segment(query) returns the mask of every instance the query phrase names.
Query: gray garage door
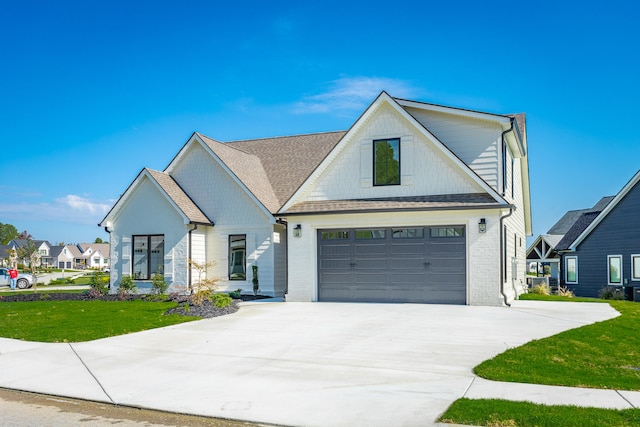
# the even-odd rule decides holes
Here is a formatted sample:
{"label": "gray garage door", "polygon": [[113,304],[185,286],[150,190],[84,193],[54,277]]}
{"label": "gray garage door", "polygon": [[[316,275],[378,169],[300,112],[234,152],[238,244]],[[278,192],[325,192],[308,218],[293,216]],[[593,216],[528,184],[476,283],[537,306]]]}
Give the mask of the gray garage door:
{"label": "gray garage door", "polygon": [[345,229],[318,230],[318,253],[319,301],[404,302],[466,304],[466,265],[465,226],[439,226],[435,227]]}

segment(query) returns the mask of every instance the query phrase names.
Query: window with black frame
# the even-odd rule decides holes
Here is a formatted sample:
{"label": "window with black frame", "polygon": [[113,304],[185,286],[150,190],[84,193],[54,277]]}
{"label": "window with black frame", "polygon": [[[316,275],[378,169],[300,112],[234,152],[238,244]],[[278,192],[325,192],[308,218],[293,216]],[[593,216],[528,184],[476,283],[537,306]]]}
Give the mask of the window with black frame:
{"label": "window with black frame", "polygon": [[373,140],[374,156],[374,186],[396,185],[400,185],[400,138],[391,139]]}
{"label": "window with black frame", "polygon": [[229,280],[246,280],[246,235],[229,235]]}
{"label": "window with black frame", "polygon": [[155,273],[163,274],[164,270],[164,235],[133,235],[133,277],[137,280],[150,280]]}

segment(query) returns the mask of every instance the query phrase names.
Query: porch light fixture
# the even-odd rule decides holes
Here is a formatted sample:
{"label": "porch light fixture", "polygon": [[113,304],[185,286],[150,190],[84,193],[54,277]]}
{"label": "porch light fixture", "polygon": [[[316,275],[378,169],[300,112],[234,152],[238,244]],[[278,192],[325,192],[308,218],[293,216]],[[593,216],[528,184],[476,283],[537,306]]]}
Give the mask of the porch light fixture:
{"label": "porch light fixture", "polygon": [[478,224],[480,234],[481,233],[485,233],[486,231],[486,220],[485,218],[481,218]]}
{"label": "porch light fixture", "polygon": [[294,237],[301,237],[301,231],[302,229],[300,224],[297,224],[295,228],[293,229],[293,233]]}

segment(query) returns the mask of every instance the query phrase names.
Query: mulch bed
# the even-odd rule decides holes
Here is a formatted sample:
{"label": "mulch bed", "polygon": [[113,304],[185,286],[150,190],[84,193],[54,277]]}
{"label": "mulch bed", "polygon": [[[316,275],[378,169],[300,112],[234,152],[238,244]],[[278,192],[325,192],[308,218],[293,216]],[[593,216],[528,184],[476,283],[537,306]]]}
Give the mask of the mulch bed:
{"label": "mulch bed", "polygon": [[44,292],[42,293],[36,293],[0,296],[0,302],[20,302],[43,301],[90,301],[94,300],[111,301],[140,300],[177,302],[178,306],[167,311],[165,314],[176,314],[186,316],[191,316],[205,318],[212,318],[234,313],[239,310],[239,303],[242,301],[250,301],[269,298],[271,297],[260,295],[241,295],[241,299],[234,299],[230,306],[222,308],[216,307],[211,301],[206,300],[200,305],[193,304],[189,297],[184,295],[172,296],[165,296],[159,300],[157,296],[145,295],[129,295],[124,297],[114,294],[103,295],[98,297],[91,295],[87,292],[83,293],[66,293]]}

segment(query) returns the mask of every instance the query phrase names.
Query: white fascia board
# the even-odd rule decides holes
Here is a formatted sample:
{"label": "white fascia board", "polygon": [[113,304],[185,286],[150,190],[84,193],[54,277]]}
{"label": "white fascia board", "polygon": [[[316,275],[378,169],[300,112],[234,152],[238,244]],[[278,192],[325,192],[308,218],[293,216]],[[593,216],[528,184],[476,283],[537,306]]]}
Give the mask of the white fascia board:
{"label": "white fascia board", "polygon": [[397,103],[403,107],[407,107],[426,110],[469,118],[494,122],[499,123],[503,131],[510,130],[512,121],[514,131],[505,135],[516,157],[522,157],[526,155],[526,148],[521,140],[523,139],[516,120],[510,116],[483,112],[459,108],[443,106],[435,104],[425,103],[393,98]]}
{"label": "white fascia board", "polygon": [[[264,205],[237,176],[210,148],[198,135],[194,133],[189,142],[181,151],[181,154],[192,141],[195,141],[201,145],[203,149],[210,154],[210,155],[220,166],[243,190],[249,197],[269,219],[271,224],[276,224],[276,219]],[[177,155],[172,164],[178,157]]]}
{"label": "white fascia board", "polygon": [[510,126],[511,118],[507,116],[464,109],[433,104],[400,99],[394,99],[395,102],[404,107],[407,107],[432,111],[466,117],[497,122],[501,124],[505,130]]}
{"label": "white fascia board", "polygon": [[[305,190],[326,168],[335,158],[345,145],[375,111],[385,102],[399,113],[403,117],[412,124],[415,129],[422,134],[429,140],[449,159],[467,174],[477,184],[497,201],[507,204],[506,200],[502,197],[490,186],[475,173],[472,169],[456,156],[434,135],[404,109],[399,102],[383,91],[365,111],[344,136],[340,142],[323,161],[280,210],[280,212],[284,212],[295,203],[297,199]],[[509,124],[511,119],[506,117],[505,118]],[[459,110],[452,109],[454,112]],[[418,106],[422,104],[416,103]]]}
{"label": "white fascia board", "polygon": [[640,180],[640,169],[607,206],[574,241],[569,248],[570,251],[575,251],[578,245],[596,228],[627,194]]}

